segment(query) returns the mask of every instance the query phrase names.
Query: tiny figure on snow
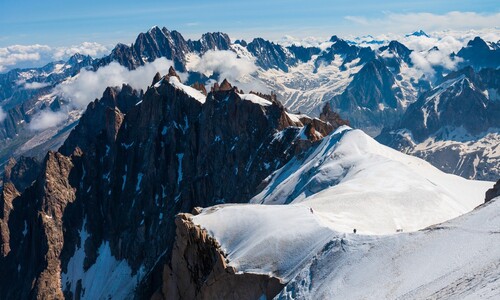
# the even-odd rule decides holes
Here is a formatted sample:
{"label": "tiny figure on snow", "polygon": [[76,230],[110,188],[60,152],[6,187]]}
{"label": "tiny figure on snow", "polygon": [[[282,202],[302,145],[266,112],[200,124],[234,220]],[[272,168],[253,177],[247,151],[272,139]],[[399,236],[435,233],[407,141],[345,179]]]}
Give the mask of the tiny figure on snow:
{"label": "tiny figure on snow", "polygon": [[355,227],[353,230],[354,235],[355,233],[356,235],[357,230]]}

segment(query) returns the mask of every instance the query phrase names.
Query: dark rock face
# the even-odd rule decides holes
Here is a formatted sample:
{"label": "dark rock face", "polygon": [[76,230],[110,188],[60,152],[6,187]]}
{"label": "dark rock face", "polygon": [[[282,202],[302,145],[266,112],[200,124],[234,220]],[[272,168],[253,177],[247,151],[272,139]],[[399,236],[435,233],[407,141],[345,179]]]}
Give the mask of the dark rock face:
{"label": "dark rock face", "polygon": [[98,60],[94,64],[94,68],[104,66],[114,61],[130,69],[134,69],[146,63],[151,62],[159,58],[164,57],[173,61],[176,69],[183,72],[187,71],[185,66],[186,62],[186,54],[190,52],[197,52],[202,54],[209,50],[229,50],[231,42],[228,35],[220,32],[203,34],[200,40],[194,41],[190,40],[186,41],[180,33],[176,31],[170,31],[164,27],[161,29],[155,26],[145,33],[140,33],[135,42],[131,45],[118,44],[112,51],[110,55]]}
{"label": "dark rock face", "polygon": [[10,253],[0,259],[4,271],[0,273],[1,291],[2,295],[8,299],[48,298],[53,299],[63,299],[60,281],[60,256],[64,241],[62,222],[63,215],[67,205],[75,200],[75,189],[72,185],[73,175],[73,165],[70,158],[58,153],[50,152],[42,165],[42,170],[34,184],[13,200],[13,208],[10,214],[8,222],[10,233]]}
{"label": "dark rock face", "polygon": [[470,66],[461,70],[451,73],[443,79],[443,83],[434,89],[425,93],[414,103],[409,106],[398,127],[399,128],[406,128],[411,130],[416,141],[421,142],[430,135],[445,127],[458,127],[462,126],[468,131],[472,133],[479,133],[486,130],[491,127],[500,126],[499,118],[500,108],[499,102],[487,98],[483,91],[487,89],[500,90],[500,70],[485,69],[476,74]]}
{"label": "dark rock face", "polygon": [[110,55],[98,60],[94,64],[95,68],[107,65],[113,61],[117,62],[121,65],[130,69],[134,69],[148,62],[151,62],[160,57],[164,57],[170,60],[174,61],[175,67],[185,72],[185,53],[189,52],[189,48],[188,44],[184,39],[181,34],[176,31],[170,31],[164,27],[163,30],[155,26],[145,33],[140,33],[134,43],[130,46],[119,44],[113,49]]}
{"label": "dark rock face", "polygon": [[[291,121],[280,102],[272,101],[272,105],[264,106],[242,98],[229,83],[221,85],[229,87],[208,94],[205,102],[193,98],[169,82],[177,81],[175,71],[161,79],[161,83],[149,88],[143,95],[127,86],[120,89],[108,88],[100,100],[92,102],[76,127],[58,152],[49,153],[34,184],[23,192],[15,194],[8,223],[10,251],[0,262],[5,269],[0,278],[0,293],[10,298],[77,298],[91,288],[79,277],[95,265],[106,268],[116,268],[104,259],[98,259],[107,248],[115,259],[131,270],[131,277],[112,277],[113,280],[128,282],[142,280],[136,292],[139,297],[149,297],[158,290],[162,281],[162,264],[170,257],[175,234],[174,217],[178,212],[190,212],[194,207],[233,202],[238,203],[245,202],[258,192],[264,179],[294,156],[311,146],[314,140],[295,142],[303,124]],[[309,125],[311,131],[328,134],[332,126],[317,120]],[[74,273],[76,251],[84,251],[81,274]]]}
{"label": "dark rock face", "polygon": [[302,62],[306,62],[310,61],[313,55],[318,55],[321,51],[319,48],[315,47],[305,47],[293,45],[288,47],[287,48],[295,57],[298,61]]}
{"label": "dark rock face", "polygon": [[475,37],[474,39],[468,42],[467,46],[461,49],[456,55],[464,60],[462,66],[472,65],[476,70],[480,70],[482,68],[497,68],[500,64],[500,49],[497,48],[491,49],[486,42],[479,37]]}
{"label": "dark rock face", "polygon": [[289,66],[295,65],[297,61],[290,51],[280,45],[270,42],[261,38],[256,38],[251,42],[247,46],[248,51],[254,55],[257,59],[256,64],[266,70],[273,68],[280,69],[288,73]]}
{"label": "dark rock face", "polygon": [[10,159],[4,170],[3,177],[3,183],[0,196],[0,227],[1,239],[0,243],[1,253],[5,257],[10,251],[9,235],[10,236],[8,224],[10,213],[13,207],[13,200],[19,196],[27,188],[33,183],[38,176],[41,167],[39,162],[33,158],[21,157],[18,160]]}
{"label": "dark rock face", "polygon": [[363,67],[358,73],[354,75],[353,80],[342,94],[333,98],[330,105],[341,114],[349,119],[354,127],[359,127],[364,128],[368,133],[379,132],[383,127],[393,124],[398,116],[402,115],[403,111],[399,100],[401,93],[399,87],[395,86],[395,79],[393,75],[382,61],[374,59],[367,63]]}
{"label": "dark rock face", "polygon": [[198,52],[202,54],[210,50],[230,50],[231,41],[228,35],[224,33],[220,32],[215,32],[213,33],[207,33],[203,34],[200,40],[194,41],[189,40],[188,43],[191,49],[192,50]]}
{"label": "dark rock face", "polygon": [[486,192],[485,197],[485,203],[488,202],[494,198],[500,196],[500,180],[498,180],[493,187]]}
{"label": "dark rock face", "polygon": [[341,126],[345,125],[350,126],[350,122],[347,120],[342,119],[340,115],[332,110],[330,105],[328,102],[323,108],[319,118],[323,121],[329,123],[333,126],[334,130]]}
{"label": "dark rock face", "polygon": [[393,69],[395,73],[400,73],[400,68],[403,62],[407,64],[408,66],[412,66],[412,62],[410,56],[412,51],[402,44],[396,41],[391,41],[388,45],[380,48],[379,49],[380,52],[386,52],[390,56],[381,56],[387,66]]}
{"label": "dark rock face", "polygon": [[189,214],[181,214],[176,217],[176,238],[171,261],[164,266],[162,289],[154,295],[155,299],[213,299],[217,298],[226,299],[257,299],[263,295],[270,299],[277,295],[284,286],[279,279],[270,276],[254,274],[237,274],[235,269],[227,264],[226,256],[215,239],[209,236],[207,232],[191,222]]}

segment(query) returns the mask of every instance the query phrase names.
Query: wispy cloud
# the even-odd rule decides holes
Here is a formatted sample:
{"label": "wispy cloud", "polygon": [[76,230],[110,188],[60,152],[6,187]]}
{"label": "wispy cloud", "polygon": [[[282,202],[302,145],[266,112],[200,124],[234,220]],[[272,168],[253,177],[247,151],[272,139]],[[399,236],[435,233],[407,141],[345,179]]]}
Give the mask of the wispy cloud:
{"label": "wispy cloud", "polygon": [[48,83],[33,82],[29,83],[25,83],[24,85],[24,88],[29,90],[32,89],[38,89],[46,87],[51,85]]}
{"label": "wispy cloud", "polygon": [[99,57],[103,55],[108,53],[110,49],[107,47],[98,43],[92,42],[84,42],[79,45],[75,45],[68,47],[59,47],[54,49],[53,57],[58,60],[67,58],[77,53],[84,55],[89,55],[93,57]]}
{"label": "wispy cloud", "polygon": [[66,120],[67,120],[68,116],[67,112],[60,111],[56,112],[46,109],[35,115],[29,124],[29,129],[36,131],[40,131],[57,126]]}
{"label": "wispy cloud", "polygon": [[464,30],[500,27],[500,13],[487,13],[465,12],[453,11],[445,14],[423,13],[385,13],[383,17],[375,18],[369,18],[361,16],[350,15],[343,18],[362,28],[368,33],[386,33],[390,32],[395,33],[410,32],[416,29],[422,29],[426,31],[455,30]]}
{"label": "wispy cloud", "polygon": [[128,84],[137,89],[144,89],[151,84],[152,80],[157,71],[164,75],[168,72],[169,67],[173,65],[172,61],[163,58],[159,58],[153,62],[140,67],[134,70],[129,70],[117,63],[113,62],[107,66],[100,68],[96,71],[82,70],[76,77],[55,87],[55,92],[64,98],[70,100],[72,105],[78,108],[82,108],[95,99],[101,97],[104,90],[109,86],[116,86],[121,87],[124,83]]}

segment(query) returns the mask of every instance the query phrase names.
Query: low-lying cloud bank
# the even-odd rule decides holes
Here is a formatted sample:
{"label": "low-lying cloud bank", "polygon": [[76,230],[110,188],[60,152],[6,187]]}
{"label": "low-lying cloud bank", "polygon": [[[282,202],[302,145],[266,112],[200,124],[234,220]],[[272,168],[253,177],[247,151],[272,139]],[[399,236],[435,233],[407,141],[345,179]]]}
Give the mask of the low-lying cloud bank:
{"label": "low-lying cloud bank", "polygon": [[29,130],[39,131],[54,127],[62,123],[68,119],[68,112],[58,111],[56,112],[46,109],[35,115],[29,124]]}
{"label": "low-lying cloud bank", "polygon": [[194,57],[188,67],[192,71],[201,73],[207,76],[210,76],[215,73],[219,74],[221,78],[225,78],[233,82],[241,79],[244,77],[256,72],[257,68],[253,61],[248,60],[250,59],[239,58],[236,53],[229,51],[219,51],[209,50],[200,58]]}
{"label": "low-lying cloud bank", "polygon": [[[69,111],[74,110],[82,110],[92,101],[101,97],[104,91],[108,87],[120,87],[124,84],[128,84],[137,89],[146,89],[151,83],[156,71],[165,76],[173,62],[164,58],[160,58],[152,62],[140,67],[134,70],[130,70],[114,62],[95,71],[82,70],[78,75],[56,86],[53,91],[53,95],[58,96],[69,101],[69,104],[61,111],[54,112],[48,109],[42,111],[36,114],[32,119],[29,125],[30,130],[40,131],[57,126],[68,120]],[[182,79],[186,79],[186,74],[179,73]]]}
{"label": "low-lying cloud bank", "polygon": [[84,42],[83,44],[66,47],[51,47],[47,45],[42,45],[38,44],[32,45],[14,45],[2,48],[0,48],[0,72],[5,72],[15,68],[26,68],[39,67],[55,60],[65,60],[77,53],[85,55],[89,55],[95,58],[109,53],[110,49],[107,47],[98,43],[92,42]]}
{"label": "low-lying cloud bank", "polygon": [[124,84],[128,84],[137,89],[144,89],[151,84],[152,80],[157,71],[164,76],[168,71],[169,67],[173,65],[172,61],[163,58],[159,58],[153,62],[140,67],[134,70],[129,70],[116,62],[110,64],[95,71],[82,70],[79,74],[70,80],[55,87],[55,93],[70,101],[72,106],[79,108],[83,108],[89,103],[97,98],[101,97],[104,90],[109,86],[113,87],[116,86],[120,87]]}
{"label": "low-lying cloud bank", "polygon": [[[231,83],[246,92],[251,91],[257,91],[265,93],[269,92],[267,86],[261,82],[257,75],[258,68],[255,64],[253,60],[245,57],[239,57],[234,51],[220,50],[209,50],[201,58],[196,56],[191,57],[190,61],[186,67],[191,71],[201,73],[209,77],[217,73],[219,81],[226,79]],[[215,80],[210,80],[205,83],[208,91],[215,82]]]}

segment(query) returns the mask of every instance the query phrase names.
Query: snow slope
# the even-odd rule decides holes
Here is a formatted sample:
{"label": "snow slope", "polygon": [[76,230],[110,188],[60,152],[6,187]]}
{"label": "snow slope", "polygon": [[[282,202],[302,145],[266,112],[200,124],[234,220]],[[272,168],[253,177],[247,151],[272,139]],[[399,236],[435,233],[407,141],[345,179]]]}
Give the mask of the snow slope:
{"label": "snow slope", "polygon": [[276,299],[500,299],[500,198],[495,198],[492,202],[456,219],[419,232],[379,237],[369,237],[352,234],[334,239],[290,282]]}
{"label": "snow slope", "polygon": [[251,273],[268,274],[273,274],[289,281],[321,248],[327,241],[333,237],[334,232],[323,225],[317,215],[311,213],[309,208],[303,205],[269,206],[245,204],[227,204],[204,209],[202,214],[193,217],[194,223],[206,228],[211,235],[217,238],[230,261],[230,265],[240,270]]}
{"label": "snow slope", "polygon": [[205,209],[200,215],[193,217],[193,221],[204,228],[219,241],[229,260],[229,264],[239,272],[265,274],[279,277],[287,285],[275,299],[432,299],[436,298],[459,299],[498,298],[500,291],[500,206],[500,197],[463,216],[418,232],[387,235],[364,235],[338,232],[327,227],[322,222],[321,217],[302,204],[266,206],[262,205],[223,205]]}
{"label": "snow slope", "polygon": [[[290,204],[286,205],[263,205],[259,204],[221,205],[205,209],[198,215],[193,217],[193,222],[204,228],[219,242],[231,265],[239,272],[265,274],[278,277],[287,285],[277,299],[358,299],[437,298],[442,297],[475,298],[482,296],[493,298],[500,294],[500,238],[500,198],[473,211],[472,209],[484,201],[484,193],[494,183],[467,180],[457,176],[443,173],[420,159],[408,156],[379,144],[361,131],[342,127],[321,142],[300,160],[293,160],[272,175],[266,188],[252,200],[256,203]],[[358,228],[357,234],[352,233],[352,228]]]}
{"label": "snow slope", "polygon": [[263,191],[252,199],[252,203],[275,204],[301,203],[312,208],[332,229],[343,232],[352,232],[355,227],[362,234],[389,234],[398,231],[413,231],[454,218],[471,210],[484,201],[484,193],[494,183],[479,181],[470,181],[454,175],[445,174],[421,159],[406,155],[378,143],[360,130],[353,130],[344,126],[326,138],[303,159],[295,158],[271,176],[269,183]]}

